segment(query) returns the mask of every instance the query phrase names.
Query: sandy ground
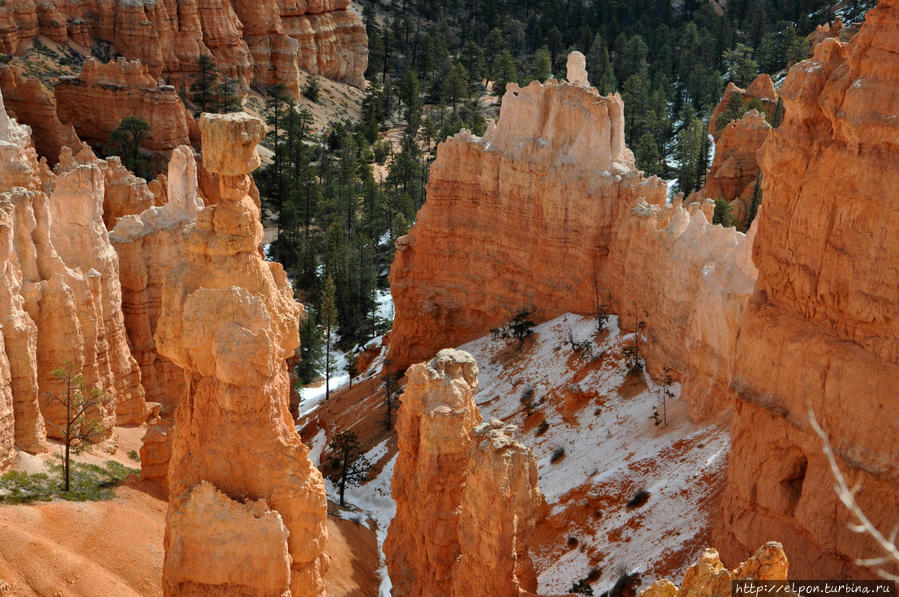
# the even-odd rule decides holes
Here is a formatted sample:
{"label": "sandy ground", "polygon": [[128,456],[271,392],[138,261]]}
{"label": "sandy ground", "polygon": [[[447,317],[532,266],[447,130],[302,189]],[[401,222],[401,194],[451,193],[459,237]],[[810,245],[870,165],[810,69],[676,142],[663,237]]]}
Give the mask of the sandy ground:
{"label": "sandy ground", "polygon": [[[133,480],[117,490],[115,499],[103,502],[74,502],[60,501],[18,506],[0,506],[0,596],[103,597],[156,596],[163,594],[161,588],[166,502],[143,491],[137,481]],[[333,597],[366,597],[377,592],[378,549],[374,533],[364,526],[349,520],[328,517],[329,540],[325,549],[331,561],[326,578],[329,594]],[[79,461],[100,462],[112,459],[134,468],[139,466],[126,454],[139,448],[144,427],[124,428],[116,428],[117,446],[111,455],[100,450],[76,457]],[[20,453],[13,468],[33,472],[41,470],[45,461],[52,459],[59,449],[58,443],[45,455],[36,456]]]}

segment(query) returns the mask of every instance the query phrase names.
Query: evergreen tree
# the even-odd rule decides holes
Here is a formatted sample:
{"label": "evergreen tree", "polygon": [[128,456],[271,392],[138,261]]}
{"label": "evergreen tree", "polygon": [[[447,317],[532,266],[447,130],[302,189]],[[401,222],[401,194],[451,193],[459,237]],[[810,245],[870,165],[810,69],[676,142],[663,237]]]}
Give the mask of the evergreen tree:
{"label": "evergreen tree", "polygon": [[303,385],[307,385],[319,377],[319,371],[323,364],[323,340],[320,328],[317,323],[315,314],[309,306],[301,324],[300,330],[301,344],[301,360],[296,371],[300,381]]}
{"label": "evergreen tree", "polygon": [[326,468],[330,471],[327,478],[338,486],[340,505],[345,507],[345,490],[347,486],[358,486],[368,479],[369,475],[370,464],[366,458],[355,433],[348,430],[343,430],[335,435],[328,444],[329,456],[326,463]]}
{"label": "evergreen tree", "polygon": [[741,43],[738,43],[734,49],[724,51],[723,58],[726,68],[725,79],[730,81],[739,87],[745,88],[751,83],[758,73],[758,64],[752,59],[753,49]]}
{"label": "evergreen tree", "polygon": [[674,154],[675,159],[678,163],[676,187],[678,191],[687,195],[700,188],[705,174],[704,165],[707,161],[707,157],[702,155],[707,143],[702,140],[707,135],[702,120],[695,118],[678,133]]}
{"label": "evergreen tree", "polygon": [[210,55],[201,54],[198,59],[197,63],[199,72],[190,88],[194,103],[198,105],[201,112],[207,112],[213,104],[214,92],[218,78],[218,72],[215,62]]}
{"label": "evergreen tree", "polygon": [[241,102],[238,95],[239,87],[239,80],[235,78],[226,78],[220,82],[216,89],[216,94],[219,99],[217,111],[221,113],[237,112],[242,109]]}
{"label": "evergreen tree", "polygon": [[550,52],[545,46],[539,49],[535,54],[531,66],[531,70],[530,74],[532,78],[541,82],[546,81],[552,73],[552,66]]}
{"label": "evergreen tree", "polygon": [[594,38],[586,57],[587,61],[588,78],[591,84],[596,87],[601,94],[609,94],[616,90],[617,84],[612,66],[610,61],[607,47],[601,36],[598,33]]}
{"label": "evergreen tree", "polygon": [[148,160],[140,155],[141,144],[150,135],[150,126],[148,122],[139,116],[132,115],[124,118],[116,129],[110,135],[108,139],[108,155],[118,154],[121,158],[123,165],[135,174],[146,178],[150,177]]}

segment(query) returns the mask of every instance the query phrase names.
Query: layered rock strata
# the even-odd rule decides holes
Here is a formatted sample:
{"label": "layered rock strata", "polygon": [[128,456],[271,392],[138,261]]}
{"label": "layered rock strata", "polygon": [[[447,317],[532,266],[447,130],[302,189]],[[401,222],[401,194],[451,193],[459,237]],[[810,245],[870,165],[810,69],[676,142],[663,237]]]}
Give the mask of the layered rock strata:
{"label": "layered rock strata", "polygon": [[39,79],[30,75],[20,66],[0,65],[0,85],[6,110],[10,116],[31,127],[33,143],[39,155],[47,158],[48,162],[55,163],[63,147],[76,148],[80,146],[80,140],[71,124],[63,124],[59,119],[57,112],[57,105],[53,90],[44,85]]}
{"label": "layered rock strata", "polygon": [[163,588],[166,595],[222,594],[318,596],[324,594],[323,574],[328,563],[322,549],[326,538],[326,498],[323,481],[295,430],[288,411],[289,379],[285,361],[299,344],[298,325],[302,309],[294,300],[281,265],[264,261],[257,249],[263,235],[257,205],[247,193],[250,185],[249,173],[261,163],[255,147],[264,135],[264,123],[245,114],[204,115],[200,122],[204,168],[220,176],[219,202],[202,210],[184,236],[185,260],[166,276],[155,337],[158,352],[186,371],[189,391],[176,409],[171,448]]}
{"label": "layered rock strata", "polygon": [[411,366],[397,422],[398,454],[391,492],[397,503],[397,512],[390,526],[384,548],[395,596],[430,595],[488,595],[516,597],[523,591],[535,591],[537,582],[527,547],[544,503],[537,485],[536,461],[530,451],[508,435],[516,429],[495,421],[484,424],[472,397],[477,385],[477,365],[469,353],[446,349],[429,362]]}
{"label": "layered rock strata", "polygon": [[869,12],[864,26],[848,45],[829,38],[818,44],[812,58],[793,67],[780,90],[787,110],[783,124],[769,135],[762,152],[764,203],[753,254],[760,275],[739,331],[733,386],[739,401],[718,543],[727,557],[740,557],[762,534],[782,540],[797,576],[805,578],[858,578],[874,574],[853,564],[856,559],[880,555],[869,537],[851,532],[846,525],[853,519],[835,498],[831,472],[806,416],[811,407],[825,429],[847,477],[863,483],[858,502],[874,524],[886,532],[894,526],[899,482],[899,440],[893,423],[899,416],[895,388],[899,375],[899,244],[894,233],[899,225],[899,124],[894,117],[899,94],[899,1],[885,0]]}
{"label": "layered rock strata", "polygon": [[123,324],[117,255],[111,246],[101,218],[104,193],[104,177],[97,165],[82,165],[56,175],[37,159],[28,128],[0,113],[0,204],[3,214],[1,245],[4,283],[0,296],[0,312],[13,401],[15,443],[27,451],[44,450],[46,434],[59,438],[66,412],[49,394],[61,395],[64,388],[51,371],[70,362],[88,385],[102,389],[104,397],[94,416],[108,435],[115,424],[136,424],[144,421],[147,410],[139,370],[129,350]]}
{"label": "layered rock strata", "polygon": [[361,87],[367,63],[367,38],[361,19],[348,9],[349,0],[331,0],[324,2],[307,2],[303,0],[267,0],[263,2],[208,0],[141,2],[103,2],[96,0],[81,2],[15,0],[0,7],[0,52],[21,53],[40,33],[59,43],[73,42],[83,47],[139,60],[154,78],[164,77],[167,83],[182,87],[190,85],[199,69],[198,62],[200,55],[213,56],[223,76],[237,78],[245,91],[252,84],[265,86],[281,82],[294,93],[298,92],[299,68]]}
{"label": "layered rock strata", "polygon": [[706,549],[701,556],[699,563],[689,567],[679,588],[667,579],[657,581],[640,593],[640,597],[687,597],[697,595],[712,597],[727,597],[733,595],[733,581],[745,580],[762,581],[786,581],[789,573],[789,564],[782,545],[776,542],[768,542],[758,549],[753,555],[734,570],[727,569],[722,563],[717,551],[713,548]]}
{"label": "layered rock strata", "polygon": [[498,124],[490,126],[482,139],[464,131],[442,143],[430,172],[426,200],[410,233],[396,241],[397,250],[390,277],[396,312],[392,333],[391,359],[398,369],[431,357],[440,347],[460,345],[504,323],[522,308],[532,309],[536,318],[547,319],[565,312],[593,312],[597,301],[597,289],[615,224],[639,197],[657,205],[665,202],[665,184],[656,178],[645,180],[633,163],[633,155],[624,145],[623,106],[619,95],[602,97],[593,89],[577,85],[533,82],[523,89],[512,84],[504,97]]}
{"label": "layered rock strata", "polygon": [[634,329],[638,321],[646,322],[644,349],[651,374],[659,376],[666,365],[694,389],[687,394],[693,416],[699,419],[718,409],[728,395],[737,325],[757,275],[749,257],[751,242],[740,232],[711,225],[712,201],[666,204],[665,184],[655,178],[644,179],[623,143],[623,108],[619,96],[602,97],[587,83],[583,63],[574,56],[568,78],[576,83],[532,83],[525,88],[510,87],[503,100],[499,122],[480,139],[463,132],[441,144],[430,175],[427,200],[409,234],[399,239],[390,281],[396,309],[390,357],[398,370],[446,345],[459,345],[509,321],[520,308],[533,310],[532,319],[541,320],[566,312],[595,313],[598,306],[619,314],[624,328]]}
{"label": "layered rock strata", "polygon": [[110,135],[127,116],[138,115],[150,125],[149,133],[142,143],[142,147],[155,151],[170,151],[177,146],[190,143],[189,122],[190,116],[173,86],[159,84],[140,61],[120,59],[104,64],[92,58],[87,58],[78,77],[63,77],[55,86],[58,119],[72,125],[81,139],[95,146],[105,146]]}
{"label": "layered rock strata", "polygon": [[139,214],[123,215],[110,234],[110,239],[119,257],[121,265],[122,307],[131,350],[141,369],[141,377],[147,400],[158,405],[142,443],[141,452],[141,478],[158,484],[165,494],[168,490],[167,476],[174,411],[187,392],[187,385],[183,369],[158,353],[154,337],[162,306],[162,290],[165,277],[177,265],[185,260],[184,227],[194,222],[204,204],[197,194],[197,170],[193,150],[188,145],[174,149],[168,168],[166,202],[163,206],[151,206]]}

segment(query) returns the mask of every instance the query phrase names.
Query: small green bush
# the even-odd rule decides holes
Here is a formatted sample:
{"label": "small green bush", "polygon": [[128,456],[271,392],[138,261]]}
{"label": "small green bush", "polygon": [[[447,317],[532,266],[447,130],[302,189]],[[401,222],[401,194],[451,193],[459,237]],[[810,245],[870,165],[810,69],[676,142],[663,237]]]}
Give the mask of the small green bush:
{"label": "small green bush", "polygon": [[107,461],[101,465],[85,463],[72,463],[70,492],[63,491],[62,476],[62,463],[50,464],[52,474],[42,473],[28,473],[21,471],[10,471],[0,476],[0,504],[28,504],[40,501],[50,501],[57,498],[73,501],[95,501],[111,499],[114,495],[114,488],[122,483],[128,476],[140,474],[140,470],[130,468],[114,461]]}
{"label": "small green bush", "polygon": [[540,436],[544,434],[548,429],[549,427],[549,423],[545,420],[544,420],[537,426],[535,434],[536,436]]}
{"label": "small green bush", "polygon": [[136,462],[141,462],[141,459],[139,453],[135,450],[131,449],[128,453],[128,457],[132,460]]}

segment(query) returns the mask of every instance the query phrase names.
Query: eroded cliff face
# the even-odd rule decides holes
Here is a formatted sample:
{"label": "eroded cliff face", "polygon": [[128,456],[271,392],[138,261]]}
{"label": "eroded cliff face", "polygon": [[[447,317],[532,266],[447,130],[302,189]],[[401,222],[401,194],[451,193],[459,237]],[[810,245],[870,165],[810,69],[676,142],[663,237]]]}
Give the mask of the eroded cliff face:
{"label": "eroded cliff face", "polygon": [[722,529],[717,543],[725,555],[739,558],[762,534],[782,540],[797,576],[808,578],[864,577],[873,574],[852,564],[855,559],[877,555],[869,539],[846,528],[850,518],[833,493],[833,483],[819,440],[809,428],[807,413],[810,407],[824,427],[848,476],[864,480],[858,501],[874,524],[886,530],[896,522],[899,443],[893,424],[899,414],[894,388],[899,377],[899,268],[899,246],[894,233],[899,225],[899,125],[894,117],[899,94],[899,2],[885,0],[868,13],[865,25],[848,45],[831,38],[818,43],[813,58],[793,66],[781,89],[787,113],[783,124],[769,135],[762,152],[764,203],[753,253],[760,274],[737,339],[733,386],[739,401],[723,509]]}
{"label": "eroded cliff face", "polygon": [[744,235],[733,228],[710,224],[713,205],[693,203],[685,207],[676,202],[670,206],[649,204],[641,200],[621,218],[609,246],[609,254],[603,269],[603,286],[608,289],[612,311],[618,313],[623,325],[635,330],[639,321],[645,322],[642,347],[648,371],[657,379],[663,378],[667,366],[675,378],[680,378],[683,386],[681,396],[686,400],[692,420],[701,420],[727,408],[730,401],[729,387],[733,375],[734,349],[739,323],[758,274],[750,257],[754,234]]}
{"label": "eroded cliff face", "polygon": [[518,310],[529,308],[537,321],[568,312],[594,314],[598,306],[620,315],[623,326],[633,330],[639,321],[646,322],[644,350],[650,372],[658,378],[667,366],[693,390],[684,392],[694,417],[703,418],[726,404],[732,371],[736,328],[757,275],[749,257],[751,241],[742,233],[710,224],[714,205],[709,201],[667,205],[665,184],[656,178],[644,179],[623,141],[623,108],[619,96],[602,97],[587,83],[582,62],[569,60],[569,83],[532,83],[524,89],[510,87],[503,100],[499,122],[480,139],[464,131],[440,145],[430,176],[427,200],[408,236],[399,238],[390,280],[396,311],[391,338],[391,358],[397,370],[446,346],[457,346],[509,321]]}
{"label": "eroded cliff face", "polygon": [[38,153],[54,163],[64,145],[74,149],[80,146],[80,140],[71,124],[63,124],[58,118],[56,101],[53,91],[36,78],[27,73],[22,66],[0,65],[0,87],[7,112],[20,123],[28,124],[32,130],[32,141]]}
{"label": "eroded cliff face", "polygon": [[[709,132],[716,142],[714,160],[706,177],[705,186],[697,193],[697,198],[724,199],[730,203],[735,225],[744,231],[760,205],[760,195],[756,196],[756,206],[752,205],[760,175],[758,153],[772,128],[769,122],[777,109],[778,95],[769,74],[761,74],[744,90],[729,82],[722,98],[710,117]],[[755,103],[756,107],[749,110],[739,118],[719,128],[718,120],[731,102],[737,99]]]}
{"label": "eroded cliff face", "polygon": [[398,455],[391,490],[398,510],[390,526],[384,548],[395,597],[423,595],[475,595],[518,596],[520,590],[535,591],[537,582],[527,546],[544,503],[537,485],[536,461],[529,450],[509,437],[516,427],[505,426],[498,420],[484,424],[472,396],[477,386],[477,364],[467,352],[445,349],[429,362],[411,366],[397,421]]}
{"label": "eroded cliff face", "polygon": [[289,380],[285,361],[299,344],[298,327],[302,309],[294,300],[281,265],[264,261],[257,249],[263,235],[257,204],[248,194],[251,171],[261,163],[255,147],[264,135],[264,123],[245,114],[204,115],[201,122],[204,168],[220,176],[219,202],[202,210],[184,235],[185,259],[165,279],[155,337],[158,352],[186,372],[189,390],[176,409],[169,470],[169,505],[165,540],[164,593],[170,595],[218,594],[319,596],[324,594],[323,575],[328,562],[322,551],[326,537],[326,498],[322,476],[312,464],[288,413]]}
{"label": "eroded cliff face", "polygon": [[71,40],[85,48],[104,47],[110,54],[117,53],[130,60],[139,59],[153,78],[163,77],[167,83],[180,86],[189,85],[198,69],[198,58],[202,55],[212,56],[225,76],[239,79],[244,90],[254,83],[263,86],[282,83],[294,94],[299,94],[298,68],[358,86],[364,86],[363,74],[367,65],[367,40],[362,20],[348,9],[348,0],[319,2],[266,0],[262,2],[243,0],[188,0],[180,3],[173,0],[104,2],[97,0],[81,2],[15,0],[0,8],[0,52],[16,53],[40,33],[61,44]]}
{"label": "eroded cliff face", "polygon": [[109,136],[127,116],[138,115],[150,124],[150,131],[142,146],[153,151],[169,151],[178,146],[190,143],[189,124],[191,117],[182,103],[174,87],[169,85],[159,85],[156,79],[149,74],[147,67],[136,60],[128,61],[123,58],[105,64],[89,57],[85,62],[79,77],[64,77],[55,86],[58,117],[64,122],[72,124],[81,139],[96,146],[106,144]]}
{"label": "eroded cliff face", "polygon": [[83,165],[54,174],[37,158],[28,127],[20,125],[0,110],[0,206],[2,210],[0,253],[4,283],[0,295],[0,308],[9,386],[12,392],[14,444],[33,453],[45,449],[46,434],[58,438],[65,411],[48,394],[62,395],[63,387],[52,375],[52,371],[70,362],[90,386],[103,388],[105,397],[95,415],[108,436],[114,424],[135,424],[145,421],[147,410],[138,367],[129,351],[123,322],[117,257],[110,243],[101,219],[105,179],[97,165]]}
{"label": "eroded cliff face", "polygon": [[633,156],[624,144],[623,105],[619,96],[602,97],[593,89],[579,85],[533,82],[523,89],[511,84],[504,97],[498,124],[490,126],[482,139],[463,131],[442,143],[430,172],[426,201],[408,235],[397,240],[397,251],[390,277],[396,312],[391,337],[391,359],[398,370],[431,357],[439,348],[465,343],[510,320],[519,310],[530,307],[541,321],[569,311],[584,313],[595,311],[601,271],[613,230],[619,219],[640,196],[655,204],[664,203],[665,185],[658,179],[645,180],[633,165]]}

